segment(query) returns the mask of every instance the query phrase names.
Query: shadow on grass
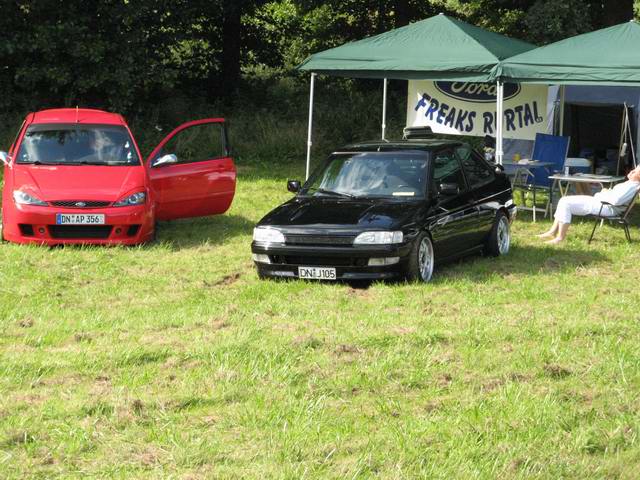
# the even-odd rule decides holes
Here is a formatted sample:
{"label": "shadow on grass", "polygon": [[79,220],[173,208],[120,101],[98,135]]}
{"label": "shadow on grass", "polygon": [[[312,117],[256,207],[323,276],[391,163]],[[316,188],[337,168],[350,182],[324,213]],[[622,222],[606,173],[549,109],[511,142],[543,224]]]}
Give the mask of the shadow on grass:
{"label": "shadow on grass", "polygon": [[157,241],[168,245],[174,249],[190,248],[206,244],[213,245],[223,244],[238,236],[245,235],[251,235],[255,223],[242,216],[225,214],[216,216],[160,222],[157,227]]}
{"label": "shadow on grass", "polygon": [[[437,284],[441,281],[448,280],[468,280],[480,282],[499,276],[507,277],[512,275],[523,276],[554,275],[560,273],[574,272],[578,269],[609,261],[608,257],[599,251],[595,250],[585,250],[553,247],[544,245],[538,246],[525,245],[513,247],[507,256],[497,258],[482,255],[481,253],[473,254],[451,261],[437,263],[431,283]],[[399,286],[409,283],[401,277],[387,280],[342,280],[335,282],[318,282],[318,283],[342,285],[355,290],[365,290],[377,283]],[[303,280],[293,279],[268,278],[262,281],[268,281],[281,283],[298,282]]]}
{"label": "shadow on grass", "polygon": [[480,281],[496,275],[504,276],[517,275],[529,275],[533,276],[572,272],[577,269],[609,261],[608,257],[598,250],[586,249],[561,248],[544,245],[537,246],[527,245],[513,247],[508,255],[500,258],[485,257],[481,255],[463,258],[451,263],[438,265],[436,277],[461,277]]}

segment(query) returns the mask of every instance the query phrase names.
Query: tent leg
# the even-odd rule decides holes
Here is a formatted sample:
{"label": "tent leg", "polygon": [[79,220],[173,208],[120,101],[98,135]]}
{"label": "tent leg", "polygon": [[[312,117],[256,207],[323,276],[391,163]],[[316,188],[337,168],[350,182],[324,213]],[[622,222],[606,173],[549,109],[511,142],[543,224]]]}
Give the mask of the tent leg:
{"label": "tent leg", "polygon": [[621,130],[619,144],[618,156],[617,157],[616,175],[620,175],[624,147],[624,143],[626,139],[628,128],[627,130],[628,114],[627,105],[625,100],[623,110]]}
{"label": "tent leg", "polygon": [[496,159],[497,163],[502,164],[503,158],[503,143],[502,139],[503,131],[503,84],[501,81],[497,81],[497,100],[496,123]]}
{"label": "tent leg", "polygon": [[387,97],[388,81],[385,77],[383,84],[383,98],[382,121],[381,129],[382,129],[381,137],[383,141],[386,140],[386,126],[387,104]]}
{"label": "tent leg", "polygon": [[308,130],[307,144],[306,167],[306,173],[305,179],[308,179],[310,175],[311,151],[312,143],[312,134],[313,116],[314,96],[315,78],[317,74],[312,72],[311,76],[310,89],[309,111]]}
{"label": "tent leg", "polygon": [[627,140],[629,144],[632,159],[634,168],[637,168],[637,163],[635,149],[633,139],[633,132],[631,128],[629,113],[629,108],[626,102],[625,103],[626,120],[627,126]]}
{"label": "tent leg", "polygon": [[558,132],[561,137],[564,133],[564,128],[565,106],[565,85],[561,85],[559,89],[560,102],[559,109],[559,119]]}

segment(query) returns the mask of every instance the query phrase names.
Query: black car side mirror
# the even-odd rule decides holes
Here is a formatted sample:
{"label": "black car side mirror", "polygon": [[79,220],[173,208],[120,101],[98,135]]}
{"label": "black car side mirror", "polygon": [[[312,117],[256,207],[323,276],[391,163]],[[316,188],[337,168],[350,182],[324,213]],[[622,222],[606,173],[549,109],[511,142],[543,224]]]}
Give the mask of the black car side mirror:
{"label": "black car side mirror", "polygon": [[439,185],[438,191],[439,195],[446,196],[451,196],[458,195],[459,193],[459,188],[457,184],[453,183],[443,183]]}
{"label": "black car side mirror", "polygon": [[495,164],[495,173],[498,174],[504,174],[505,169],[503,165],[499,164]]}
{"label": "black car side mirror", "polygon": [[297,193],[300,191],[301,187],[301,182],[297,180],[288,180],[287,185],[287,189],[288,191],[293,193]]}

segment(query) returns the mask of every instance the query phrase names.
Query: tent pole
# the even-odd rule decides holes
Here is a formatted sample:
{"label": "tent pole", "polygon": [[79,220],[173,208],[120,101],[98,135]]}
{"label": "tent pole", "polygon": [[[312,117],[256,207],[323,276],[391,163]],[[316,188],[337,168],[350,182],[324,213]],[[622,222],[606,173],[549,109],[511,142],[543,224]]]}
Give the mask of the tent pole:
{"label": "tent pole", "polygon": [[497,163],[501,165],[503,162],[503,107],[504,87],[504,83],[499,80],[497,82],[497,90],[496,133],[496,159]]}
{"label": "tent pole", "polygon": [[559,91],[560,95],[559,118],[559,127],[558,131],[560,136],[563,136],[564,132],[564,127],[565,105],[565,85],[561,85]]}
{"label": "tent pole", "polygon": [[383,83],[383,99],[382,122],[382,133],[381,137],[383,141],[386,140],[386,126],[387,104],[387,96],[388,82],[386,77]]}
{"label": "tent pole", "polygon": [[310,91],[309,110],[308,131],[307,144],[306,167],[306,174],[305,179],[308,179],[310,175],[311,151],[312,143],[312,134],[313,116],[314,96],[315,78],[317,74],[315,73],[311,73]]}
{"label": "tent pole", "polygon": [[627,139],[631,152],[631,156],[633,163],[634,168],[638,167],[637,166],[636,155],[633,140],[633,133],[631,127],[629,112],[629,108],[626,102],[624,104],[625,110],[627,130]]}
{"label": "tent pole", "polygon": [[616,175],[620,175],[620,167],[622,156],[623,150],[623,146],[626,138],[627,132],[627,114],[626,101],[624,102],[623,111],[621,129],[618,154],[617,158]]}

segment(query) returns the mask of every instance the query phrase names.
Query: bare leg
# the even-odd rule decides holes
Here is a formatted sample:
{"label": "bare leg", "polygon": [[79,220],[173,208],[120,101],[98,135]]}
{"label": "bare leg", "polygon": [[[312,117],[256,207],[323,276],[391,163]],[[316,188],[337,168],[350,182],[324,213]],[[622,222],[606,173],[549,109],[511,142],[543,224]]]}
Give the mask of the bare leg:
{"label": "bare leg", "polygon": [[554,239],[547,242],[545,243],[552,244],[558,244],[563,241],[565,240],[570,224],[568,223],[559,223],[559,227],[557,235]]}
{"label": "bare leg", "polygon": [[555,219],[553,224],[549,230],[541,234],[537,235],[538,238],[554,238],[557,233],[560,223],[557,219]]}

